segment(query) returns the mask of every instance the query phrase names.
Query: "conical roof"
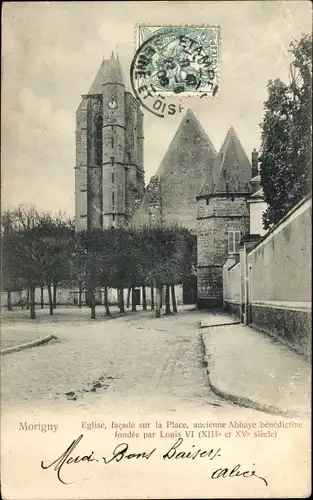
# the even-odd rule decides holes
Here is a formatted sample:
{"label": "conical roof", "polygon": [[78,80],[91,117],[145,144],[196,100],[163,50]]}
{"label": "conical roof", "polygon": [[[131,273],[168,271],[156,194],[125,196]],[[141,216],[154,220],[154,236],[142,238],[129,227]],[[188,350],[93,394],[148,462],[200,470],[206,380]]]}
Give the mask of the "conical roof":
{"label": "conical roof", "polygon": [[187,167],[196,168],[195,161],[195,157],[199,155],[201,156],[201,163],[206,162],[206,170],[211,168],[217,153],[212,143],[194,114],[190,109],[188,109],[178,128],[162,161],[156,174],[159,176],[174,168],[175,168],[177,175],[181,166],[184,170]]}
{"label": "conical roof", "polygon": [[211,175],[209,174],[200,193],[200,196],[205,196],[221,194],[250,192],[251,168],[251,164],[237,135],[233,127],[231,127],[228,132],[216,159]]}
{"label": "conical roof", "polygon": [[114,57],[113,52],[109,60],[103,60],[88,93],[89,95],[98,94],[102,94],[103,89],[102,86],[107,83],[119,83],[124,85],[123,75],[121,66],[118,58]]}

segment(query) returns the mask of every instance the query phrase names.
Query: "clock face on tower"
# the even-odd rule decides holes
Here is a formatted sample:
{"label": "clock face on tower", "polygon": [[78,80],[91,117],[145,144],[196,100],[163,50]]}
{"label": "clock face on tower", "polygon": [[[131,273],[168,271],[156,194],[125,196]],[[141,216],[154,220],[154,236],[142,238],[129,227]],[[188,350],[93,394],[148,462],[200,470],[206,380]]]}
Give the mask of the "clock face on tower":
{"label": "clock face on tower", "polygon": [[117,103],[113,97],[109,102],[108,105],[110,109],[115,109],[117,107]]}

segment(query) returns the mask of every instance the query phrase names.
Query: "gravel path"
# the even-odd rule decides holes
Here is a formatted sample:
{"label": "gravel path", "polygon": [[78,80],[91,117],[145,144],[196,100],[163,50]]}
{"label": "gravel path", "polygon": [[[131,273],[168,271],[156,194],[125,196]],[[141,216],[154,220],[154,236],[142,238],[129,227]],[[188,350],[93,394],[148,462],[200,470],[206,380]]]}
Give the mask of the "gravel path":
{"label": "gravel path", "polygon": [[[203,357],[203,347],[201,341],[199,325],[201,314],[195,311],[183,309],[176,315],[154,319],[152,312],[141,312],[111,320],[97,321],[88,320],[88,309],[81,313],[81,321],[71,319],[71,313],[59,312],[59,316],[63,314],[62,323],[59,317],[49,322],[46,317],[42,320],[38,320],[34,328],[38,328],[38,323],[42,335],[54,334],[59,339],[46,345],[15,353],[10,354],[2,358],[2,399],[5,410],[14,407],[22,408],[57,407],[66,411],[77,407],[99,412],[100,407],[107,412],[129,410],[192,411],[219,408],[231,405],[210,392]],[[13,327],[22,330],[25,326],[25,322],[15,322]],[[27,322],[26,331],[32,325]]]}

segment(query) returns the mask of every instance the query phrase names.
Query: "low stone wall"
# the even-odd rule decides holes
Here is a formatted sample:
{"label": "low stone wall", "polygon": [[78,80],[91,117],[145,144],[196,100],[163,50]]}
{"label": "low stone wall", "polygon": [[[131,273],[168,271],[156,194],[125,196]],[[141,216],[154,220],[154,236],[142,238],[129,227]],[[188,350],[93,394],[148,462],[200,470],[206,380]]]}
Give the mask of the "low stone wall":
{"label": "low stone wall", "polygon": [[[78,297],[79,293],[78,290],[68,290],[61,287],[57,289],[57,305],[70,306],[78,303]],[[27,291],[25,290],[11,292],[11,306],[21,306],[22,300],[24,305],[26,305],[27,299]],[[183,285],[175,285],[175,291],[176,301],[178,305],[183,305]],[[108,299],[110,305],[117,305],[118,303],[117,289],[108,289]],[[103,291],[98,290],[95,295],[96,303],[99,304],[104,304],[104,295]],[[41,303],[41,292],[40,288],[36,288],[35,293],[35,304],[37,305]],[[1,307],[7,307],[7,292],[1,292]],[[147,305],[151,305],[151,291],[150,287],[146,287],[146,299]],[[48,293],[46,287],[44,288],[43,301],[44,305],[49,305],[49,300]],[[127,288],[124,288],[124,300],[126,304],[128,292]],[[86,304],[86,295],[84,291],[82,294],[82,303]],[[140,287],[140,305],[143,301],[142,290]],[[162,292],[165,298],[165,286]],[[155,289],[154,291],[154,301],[156,300]],[[131,293],[130,295],[130,305],[131,303]]]}
{"label": "low stone wall", "polygon": [[240,317],[242,321],[255,327],[275,337],[307,358],[311,360],[311,234],[312,206],[311,198],[307,197],[300,202],[251,249],[245,243],[240,251],[240,262],[233,264],[229,258],[224,265],[223,276],[224,308]]}
{"label": "low stone wall", "polygon": [[306,357],[311,360],[312,346],[312,338],[310,334],[312,317],[311,316],[311,311],[307,310],[301,310],[273,307],[262,305],[253,305],[251,307],[251,318],[252,326],[256,327],[268,334],[278,338],[283,343],[287,345]]}
{"label": "low stone wall", "polygon": [[239,318],[241,317],[241,313],[242,307],[239,302],[231,301],[224,301],[224,307],[225,311],[238,317]]}

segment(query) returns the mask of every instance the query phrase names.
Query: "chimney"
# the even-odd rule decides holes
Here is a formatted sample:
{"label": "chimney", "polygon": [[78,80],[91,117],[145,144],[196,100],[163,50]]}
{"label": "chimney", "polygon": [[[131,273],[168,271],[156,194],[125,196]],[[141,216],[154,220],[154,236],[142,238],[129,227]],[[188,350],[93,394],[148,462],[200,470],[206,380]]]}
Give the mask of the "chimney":
{"label": "chimney", "polygon": [[251,164],[252,162],[252,178],[253,178],[258,175],[258,151],[254,148],[251,155],[252,159]]}

